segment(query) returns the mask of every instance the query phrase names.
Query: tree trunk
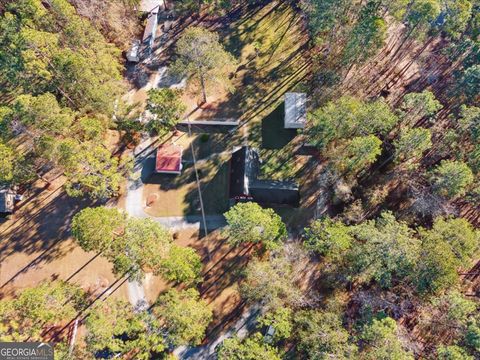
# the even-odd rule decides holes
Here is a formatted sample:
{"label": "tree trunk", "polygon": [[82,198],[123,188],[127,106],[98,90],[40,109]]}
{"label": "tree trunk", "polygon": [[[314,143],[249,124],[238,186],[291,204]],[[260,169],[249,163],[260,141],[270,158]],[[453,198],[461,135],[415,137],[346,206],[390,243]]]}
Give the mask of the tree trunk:
{"label": "tree trunk", "polygon": [[202,89],[203,103],[204,105],[207,101],[207,98],[205,84],[205,80],[203,75],[204,74],[200,75],[201,89]]}

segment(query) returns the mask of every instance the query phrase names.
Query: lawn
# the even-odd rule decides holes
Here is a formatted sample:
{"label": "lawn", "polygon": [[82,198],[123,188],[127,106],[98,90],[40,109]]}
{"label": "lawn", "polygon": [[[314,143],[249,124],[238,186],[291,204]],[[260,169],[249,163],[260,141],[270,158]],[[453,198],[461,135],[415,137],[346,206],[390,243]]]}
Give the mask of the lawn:
{"label": "lawn", "polygon": [[[244,12],[237,18],[228,15],[215,26],[225,47],[237,59],[238,65],[232,79],[232,91],[228,91],[220,86],[210,86],[208,93],[208,103],[197,109],[200,99],[198,90],[194,84],[188,88],[184,98],[188,105],[187,113],[191,114],[191,119],[222,118],[239,118],[245,121],[257,118],[268,113],[276,107],[282,98],[284,92],[294,88],[301,88],[303,81],[308,73],[309,63],[305,56],[307,37],[303,29],[303,24],[299,14],[287,3],[273,1]],[[199,24],[209,27],[210,24]]]}
{"label": "lawn", "polygon": [[297,129],[284,129],[284,116],[285,106],[283,102],[279,106],[268,115],[262,119],[261,129],[262,133],[262,149],[274,149],[278,150],[283,148],[289,144],[297,135]]}
{"label": "lawn", "polygon": [[182,173],[178,175],[162,174],[156,174],[149,176],[144,187],[144,203],[153,202],[145,210],[147,214],[157,217],[165,217],[195,215],[201,215],[200,204],[192,153],[190,146],[193,142],[197,164],[197,168],[201,186],[203,200],[206,214],[221,214],[228,209],[228,157],[221,139],[223,134],[211,134],[207,137],[203,134],[194,134],[191,138],[185,134],[175,142],[184,148]]}
{"label": "lawn", "polygon": [[283,126],[284,109],[283,96],[286,91],[308,91],[310,67],[306,32],[301,17],[290,4],[277,1],[244,9],[240,14],[228,15],[213,23],[210,19],[202,25],[218,31],[225,48],[238,59],[238,67],[232,79],[233,91],[229,92],[219,86],[211,87],[208,92],[208,103],[198,109],[199,91],[190,83],[184,96],[191,119],[223,119],[238,118],[242,124],[232,136],[225,134],[196,135],[184,143],[186,165],[182,174],[175,177],[166,177],[157,184],[147,185],[145,197],[157,192],[159,200],[146,211],[153,216],[177,216],[199,214],[199,199],[195,181],[195,174],[191,162],[190,142],[192,141],[197,160],[206,214],[222,214],[228,207],[228,161],[231,150],[247,140],[248,144],[259,149],[262,160],[261,177],[277,179],[294,179],[303,184],[307,169],[306,165],[308,158],[296,155],[301,139],[296,130],[286,130]]}

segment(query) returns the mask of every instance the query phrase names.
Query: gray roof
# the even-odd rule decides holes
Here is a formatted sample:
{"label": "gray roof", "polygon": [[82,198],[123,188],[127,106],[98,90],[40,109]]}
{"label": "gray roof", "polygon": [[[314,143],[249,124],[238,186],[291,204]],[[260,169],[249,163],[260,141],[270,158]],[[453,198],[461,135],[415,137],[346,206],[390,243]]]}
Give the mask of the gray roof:
{"label": "gray roof", "polygon": [[307,115],[306,102],[307,98],[305,93],[290,92],[285,94],[285,113],[284,124],[285,128],[304,128],[306,123]]}
{"label": "gray roof", "polygon": [[298,206],[300,198],[298,183],[291,181],[258,179],[260,171],[260,160],[258,152],[254,149],[248,146],[244,146],[234,151],[230,163],[230,198],[237,200],[252,200],[262,204],[278,204]]}

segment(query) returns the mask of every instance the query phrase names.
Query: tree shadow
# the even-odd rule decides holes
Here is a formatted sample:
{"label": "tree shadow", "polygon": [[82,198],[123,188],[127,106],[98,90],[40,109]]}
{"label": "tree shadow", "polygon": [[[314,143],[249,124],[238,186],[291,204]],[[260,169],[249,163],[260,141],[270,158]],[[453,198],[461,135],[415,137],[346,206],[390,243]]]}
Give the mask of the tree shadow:
{"label": "tree shadow", "polygon": [[[210,162],[210,164],[204,164],[198,167],[198,171],[200,183],[200,187],[204,209],[206,215],[213,215],[222,214],[228,210],[229,203],[228,192],[228,174],[229,166],[228,162],[218,164],[215,162]],[[201,215],[201,209],[200,198],[197,185],[184,197],[188,205],[185,211],[185,215]]]}
{"label": "tree shadow", "polygon": [[39,257],[32,261],[32,265],[41,262],[48,262],[63,255],[71,249],[60,249],[61,243],[69,237],[71,220],[74,214],[86,207],[95,204],[88,199],[75,199],[70,197],[60,188],[45,197],[40,196],[32,201],[34,205],[31,210],[26,210],[20,213],[15,214],[17,221],[2,231],[2,241],[0,247],[0,254],[2,254],[2,261],[15,253],[22,253],[30,255],[40,252],[44,252]]}
{"label": "tree shadow", "polygon": [[286,146],[291,141],[296,137],[297,133],[297,129],[286,129],[284,125],[285,104],[283,101],[279,106],[268,115],[264,118],[262,120],[261,132],[262,136],[262,147],[266,149],[280,149]]}

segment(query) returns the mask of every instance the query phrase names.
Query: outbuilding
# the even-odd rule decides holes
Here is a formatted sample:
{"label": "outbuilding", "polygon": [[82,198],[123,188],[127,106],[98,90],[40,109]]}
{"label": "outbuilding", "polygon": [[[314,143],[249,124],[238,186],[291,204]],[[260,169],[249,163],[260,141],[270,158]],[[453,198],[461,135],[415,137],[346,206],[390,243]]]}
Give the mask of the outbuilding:
{"label": "outbuilding", "polygon": [[182,169],[182,162],[183,148],[180,146],[173,143],[169,145],[162,145],[157,148],[156,156],[155,171],[156,173],[167,174],[180,174]]}
{"label": "outbuilding", "polygon": [[13,214],[14,210],[15,198],[16,195],[15,192],[9,189],[3,189],[1,190],[0,191],[0,217],[5,217],[9,215]]}
{"label": "outbuilding", "polygon": [[289,92],[284,95],[285,104],[284,127],[287,129],[303,129],[305,126],[307,118],[307,98],[306,93]]}

